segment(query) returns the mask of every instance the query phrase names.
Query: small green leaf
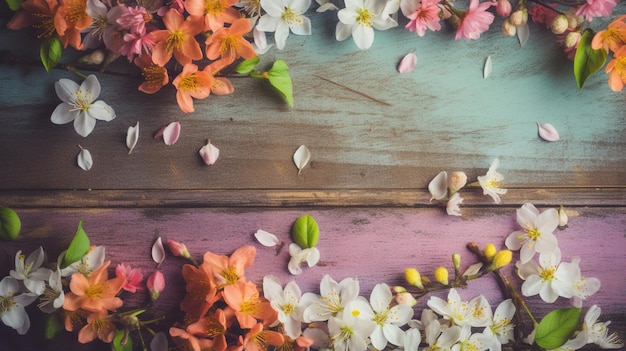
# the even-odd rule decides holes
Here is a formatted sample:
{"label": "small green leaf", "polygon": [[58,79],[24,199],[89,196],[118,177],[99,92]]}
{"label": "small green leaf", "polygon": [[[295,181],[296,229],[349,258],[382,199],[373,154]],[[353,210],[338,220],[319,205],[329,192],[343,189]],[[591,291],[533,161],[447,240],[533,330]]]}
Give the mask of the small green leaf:
{"label": "small green leaf", "polygon": [[541,321],[537,327],[535,337],[535,342],[541,347],[545,349],[554,349],[559,347],[569,340],[569,339],[578,328],[581,312],[581,308],[566,308],[554,310],[547,314]]}
{"label": "small green leaf", "polygon": [[65,254],[63,261],[63,267],[66,267],[75,262],[79,260],[89,251],[90,247],[90,242],[82,226],[82,221],[81,219],[76,233]]}
{"label": "small green leaf", "polygon": [[12,240],[16,239],[20,232],[21,228],[21,222],[19,217],[16,212],[12,209],[7,207],[0,207],[0,239],[5,240]]}
{"label": "small green leaf", "polygon": [[54,338],[57,335],[63,330],[63,326],[62,326],[57,313],[50,314],[46,314],[44,324],[44,335],[45,339],[50,340]]}
{"label": "small green leaf", "polygon": [[592,49],[591,44],[594,34],[594,32],[590,29],[586,29],[583,33],[578,45],[575,56],[573,65],[575,77],[579,90],[582,88],[587,78],[595,73],[604,66],[607,58],[607,53],[602,48],[597,50]]}
{"label": "small green leaf", "polygon": [[22,4],[25,1],[23,0],[6,0],[6,2],[11,10],[14,11],[16,11],[20,9]]}
{"label": "small green leaf", "polygon": [[235,72],[239,73],[240,74],[247,74],[251,72],[254,68],[259,63],[260,59],[257,55],[256,57],[246,60],[245,60],[240,63],[234,68]]}
{"label": "small green leaf", "polygon": [[128,337],[127,331],[123,330],[117,330],[115,336],[111,345],[112,345],[112,349],[115,351],[133,351],[133,347],[132,338]]}
{"label": "small green leaf", "polygon": [[297,219],[294,223],[292,227],[292,237],[295,243],[299,245],[302,248],[310,248],[314,247],[317,243],[319,238],[319,228],[317,223],[313,217],[309,215],[303,215]]}
{"label": "small green leaf", "polygon": [[59,61],[61,57],[62,53],[62,46],[60,40],[56,37],[49,37],[44,40],[41,45],[40,50],[40,58],[43,65],[47,72],[54,68]]}
{"label": "small green leaf", "polygon": [[271,69],[267,73],[268,79],[270,83],[286,100],[290,107],[293,107],[292,81],[289,75],[289,70],[287,65],[284,60],[280,59],[275,61]]}

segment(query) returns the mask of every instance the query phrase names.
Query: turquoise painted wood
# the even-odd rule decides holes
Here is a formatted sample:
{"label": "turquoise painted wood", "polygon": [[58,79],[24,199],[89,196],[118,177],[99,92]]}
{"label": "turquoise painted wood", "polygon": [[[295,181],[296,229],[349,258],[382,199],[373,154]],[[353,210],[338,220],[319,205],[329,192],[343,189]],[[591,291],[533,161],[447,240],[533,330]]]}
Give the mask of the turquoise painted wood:
{"label": "turquoise painted wood", "polygon": [[[254,245],[257,249],[256,262],[245,272],[249,280],[260,284],[264,275],[273,273],[284,283],[294,279],[304,292],[319,292],[319,282],[326,273],[338,281],[349,276],[359,278],[361,295],[368,297],[374,285],[382,282],[392,285],[403,284],[403,272],[406,267],[415,267],[425,276],[432,276],[432,269],[443,265],[452,270],[451,253],[462,254],[462,270],[477,260],[465,248],[466,243],[475,242],[481,247],[492,242],[501,250],[505,237],[517,228],[514,209],[469,209],[463,218],[452,218],[435,209],[327,209],[271,210],[261,211],[246,209],[94,209],[70,210],[56,209],[43,212],[39,210],[19,210],[24,224],[22,235],[16,241],[3,243],[0,247],[0,274],[4,276],[12,269],[14,254],[19,250],[28,253],[42,245],[52,259],[68,245],[80,219],[84,219],[84,227],[93,245],[105,245],[107,258],[115,264],[126,262],[142,269],[146,275],[158,268],[150,257],[151,244],[158,238],[172,239],[185,243],[192,255],[200,260],[206,251],[227,255],[242,245]],[[623,268],[626,264],[624,224],[626,220],[626,208],[571,208],[569,226],[556,231],[563,262],[579,257],[582,275],[600,279],[602,286],[599,292],[584,302],[585,308],[595,304],[602,308],[602,320],[612,320],[611,328],[624,338],[626,307]],[[288,245],[290,228],[294,220],[305,213],[312,215],[320,225],[320,239],[317,246],[322,254],[319,266],[304,269],[303,275],[291,276],[286,267],[289,257],[286,245],[277,255],[274,248],[263,247],[254,240],[253,235],[259,228],[272,232]],[[185,261],[169,254],[159,268],[166,275],[167,287],[154,308],[166,314],[167,320],[160,326],[167,329],[178,316],[178,304],[185,292],[180,270]],[[491,275],[469,283],[459,294],[467,300],[482,293],[494,307],[502,300],[502,295]],[[545,304],[536,296],[525,299],[538,319],[551,309],[569,306],[568,300],[560,298],[555,304]],[[125,308],[143,304],[146,298],[145,292],[136,295],[124,294]],[[17,337],[9,330],[0,328],[3,335],[11,335],[11,340],[28,345],[34,337]],[[415,309],[418,314],[426,307],[426,298],[422,298]],[[74,334],[50,344],[73,341]],[[507,269],[517,287],[522,282]],[[437,296],[446,296],[441,291]]]}
{"label": "turquoise painted wood", "polygon": [[[262,56],[261,65],[267,67],[278,57],[287,61],[293,78],[295,106],[291,109],[262,82],[244,78],[234,78],[235,94],[196,101],[196,113],[182,114],[175,101],[173,86],[150,97],[135,90],[142,80],[98,73],[103,89],[101,97],[115,109],[118,117],[110,123],[98,123],[94,133],[85,139],[76,134],[70,125],[58,126],[48,120],[58,101],[52,84],[61,77],[80,80],[69,72],[55,71],[47,75],[40,67],[3,63],[0,67],[0,122],[3,126],[0,137],[1,189],[354,189],[425,188],[429,180],[441,170],[465,170],[472,178],[484,173],[493,159],[499,156],[508,187],[623,187],[626,174],[624,139],[626,101],[623,94],[609,90],[604,72],[591,77],[582,91],[577,90],[572,71],[572,63],[564,57],[552,34],[539,25],[531,25],[531,38],[523,49],[515,38],[504,37],[499,31],[500,19],[478,41],[454,41],[450,27],[422,38],[399,27],[386,31],[377,31],[373,48],[360,52],[351,40],[340,42],[334,40],[335,13],[310,13],[314,35],[305,37],[290,35],[285,51],[274,49]],[[182,137],[176,145],[169,147],[151,137],[161,126],[177,120],[182,122]],[[209,168],[203,165],[197,153],[209,137],[221,150],[220,162]],[[312,163],[299,177],[290,157],[300,144],[306,144],[312,152]],[[18,49],[24,36],[0,29],[0,49],[24,54],[27,49]],[[79,144],[93,152],[95,167],[85,174],[74,164]],[[552,144],[538,139],[536,123],[553,123],[563,139]],[[140,140],[135,152],[128,156],[124,140],[126,129],[140,121]],[[403,55],[414,50],[419,58],[416,70],[401,76],[395,68]],[[490,54],[494,63],[491,77],[484,79],[482,73],[485,60]],[[624,4],[620,4],[614,14],[624,13]]]}

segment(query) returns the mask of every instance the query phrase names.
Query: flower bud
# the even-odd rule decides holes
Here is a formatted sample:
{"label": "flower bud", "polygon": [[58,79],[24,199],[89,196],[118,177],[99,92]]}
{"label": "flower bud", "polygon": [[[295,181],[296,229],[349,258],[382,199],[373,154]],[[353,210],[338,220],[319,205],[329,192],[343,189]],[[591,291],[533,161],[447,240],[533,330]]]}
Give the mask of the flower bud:
{"label": "flower bud", "polygon": [[420,273],[414,268],[406,268],[405,271],[405,280],[406,280],[408,284],[415,286],[421,289],[423,289],[424,288],[421,277]]}
{"label": "flower bud", "polygon": [[504,20],[502,24],[502,33],[506,36],[515,36],[517,31],[517,27],[516,27],[509,22],[508,19],[506,20]]}
{"label": "flower bud", "polygon": [[434,272],[434,276],[436,280],[440,283],[444,285],[448,285],[449,283],[448,276],[449,278],[449,273],[446,267],[438,267]]}
{"label": "flower bud", "polygon": [[461,258],[460,254],[456,253],[453,253],[452,258],[453,265],[456,271],[457,269],[457,272],[460,268]]}
{"label": "flower bud", "polygon": [[456,192],[465,186],[467,182],[467,176],[464,172],[456,171],[451,173],[448,177],[447,182],[448,188],[452,194],[453,193]]}
{"label": "flower bud", "polygon": [[513,25],[517,27],[527,24],[528,16],[526,9],[519,9],[512,13],[510,17],[509,18],[509,22]]}
{"label": "flower bud", "polygon": [[105,52],[102,50],[95,50],[95,51],[80,58],[79,61],[81,63],[94,65],[98,65],[102,63],[104,61],[105,57]]}
{"label": "flower bud", "polygon": [[582,16],[578,16],[576,15],[576,11],[566,11],[565,15],[568,21],[568,27],[570,28],[574,28],[578,27],[579,24],[583,23],[583,18]]}
{"label": "flower bud", "polygon": [[502,17],[506,17],[510,15],[512,10],[512,6],[509,0],[497,0],[496,5],[496,11],[498,15]]}
{"label": "flower bud", "polygon": [[397,285],[392,287],[392,291],[395,293],[402,293],[407,292],[406,288],[402,287],[404,286],[399,286]]}
{"label": "flower bud", "polygon": [[568,26],[568,21],[565,15],[557,15],[559,16],[555,17],[551,25],[551,29],[554,34],[561,34],[565,32],[567,30]]}
{"label": "flower bud", "polygon": [[573,48],[577,47],[581,37],[581,33],[577,31],[573,31],[573,32],[568,33],[566,37],[564,42],[564,46],[567,48]]}
{"label": "flower bud", "polygon": [[152,302],[156,301],[165,287],[165,279],[163,274],[159,271],[156,271],[151,274],[147,280],[146,284],[149,291]]}
{"label": "flower bud", "polygon": [[395,299],[398,304],[402,304],[407,305],[412,307],[416,305],[417,301],[410,292],[403,292],[395,295]]}
{"label": "flower bud", "polygon": [[191,256],[186,246],[182,243],[172,240],[167,239],[167,243],[168,247],[172,254],[175,256],[183,257],[189,259]]}
{"label": "flower bud", "polygon": [[562,227],[567,226],[568,222],[568,217],[565,211],[563,206],[561,205],[558,210],[559,226]]}
{"label": "flower bud", "polygon": [[492,268],[494,268],[490,270],[495,270],[503,267],[507,265],[511,262],[512,258],[512,251],[506,249],[498,252],[496,254],[493,260],[492,264]]}
{"label": "flower bud", "polygon": [[492,260],[496,254],[497,250],[494,244],[490,243],[485,246],[484,253],[485,257],[489,260]]}

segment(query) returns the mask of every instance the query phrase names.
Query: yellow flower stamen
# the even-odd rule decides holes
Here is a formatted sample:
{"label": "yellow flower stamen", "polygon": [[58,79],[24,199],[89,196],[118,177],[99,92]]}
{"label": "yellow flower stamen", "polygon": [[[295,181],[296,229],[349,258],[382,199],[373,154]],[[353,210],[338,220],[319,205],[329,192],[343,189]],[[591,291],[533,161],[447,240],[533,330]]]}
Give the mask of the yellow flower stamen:
{"label": "yellow flower stamen", "polygon": [[148,86],[155,88],[161,87],[163,85],[166,69],[155,64],[152,64],[147,67],[143,69],[142,74]]}
{"label": "yellow flower stamen", "polygon": [[294,313],[295,312],[295,308],[296,306],[291,303],[286,303],[281,306],[281,310],[286,314],[284,315],[290,315]]}
{"label": "yellow flower stamen", "polygon": [[281,19],[289,25],[292,26],[301,26],[303,22],[301,14],[295,13],[290,7],[286,7],[284,11],[281,16]]}
{"label": "yellow flower stamen", "polygon": [[69,24],[75,24],[87,16],[86,9],[86,3],[79,0],[74,0],[66,2],[66,12],[64,17]]}
{"label": "yellow flower stamen", "polygon": [[208,318],[206,323],[205,330],[206,333],[208,337],[213,337],[215,336],[224,334],[225,330],[223,326],[216,319],[212,318]]}
{"label": "yellow flower stamen", "polygon": [[616,74],[620,77],[623,82],[626,82],[626,55],[616,58],[616,62],[612,70]]}
{"label": "yellow flower stamen", "polygon": [[554,275],[556,270],[555,267],[551,267],[547,268],[541,268],[539,272],[539,274],[543,281],[551,281],[554,279]]}
{"label": "yellow flower stamen", "polygon": [[227,57],[234,58],[238,55],[236,50],[238,41],[237,42],[237,37],[232,35],[227,35],[221,42],[220,48],[219,50],[221,57]]}
{"label": "yellow flower stamen", "polygon": [[[191,74],[182,78],[179,83],[178,88],[181,91],[188,92],[192,91],[196,91],[196,90],[200,85],[197,80],[195,74]],[[225,276],[223,271],[221,275],[225,277],[228,282],[230,282],[229,278]],[[231,284],[235,282],[230,283]]]}
{"label": "yellow flower stamen", "polygon": [[[223,285],[230,285],[234,284],[238,281],[239,281],[240,277],[235,270],[234,267],[229,267],[221,272],[220,271],[220,276],[222,276],[226,281],[227,282]],[[197,82],[194,77],[194,84],[197,84]],[[194,90],[195,90],[196,86],[193,86]],[[185,80],[186,77],[182,79]],[[181,84],[183,83],[181,80]],[[179,88],[181,88],[180,86],[179,84]]]}
{"label": "yellow flower stamen", "polygon": [[176,31],[171,33],[170,33],[168,37],[166,39],[165,48],[168,53],[173,53],[171,52],[177,51],[181,52],[183,47],[183,42],[185,37],[185,33],[181,31]]}
{"label": "yellow flower stamen", "polygon": [[90,285],[85,291],[85,296],[89,297],[90,298],[101,298],[107,288],[107,284],[103,283],[101,284]]}
{"label": "yellow flower stamen", "polygon": [[37,18],[37,22],[33,24],[33,28],[34,28],[38,31],[37,38],[47,38],[51,37],[56,33],[56,29],[54,23],[54,17],[50,15],[41,14],[37,13],[31,14]]}
{"label": "yellow flower stamen", "polygon": [[356,22],[362,26],[371,27],[373,20],[373,15],[369,9],[365,8],[359,8],[357,11],[357,15]]}
{"label": "yellow flower stamen", "polygon": [[206,0],[205,3],[205,12],[208,14],[217,14],[221,13],[225,11],[225,9],[220,0]]}

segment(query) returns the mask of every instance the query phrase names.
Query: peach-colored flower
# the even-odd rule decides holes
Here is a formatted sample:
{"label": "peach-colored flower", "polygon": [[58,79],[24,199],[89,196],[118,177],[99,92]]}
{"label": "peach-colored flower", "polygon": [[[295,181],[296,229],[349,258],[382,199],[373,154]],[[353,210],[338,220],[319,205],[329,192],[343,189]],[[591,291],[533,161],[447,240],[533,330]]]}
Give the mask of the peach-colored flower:
{"label": "peach-colored flower", "polygon": [[214,76],[211,88],[211,92],[216,95],[226,95],[234,93],[234,88],[231,83],[228,79],[224,77],[219,77],[215,75],[228,64],[223,59],[214,62],[207,66],[202,70]]}
{"label": "peach-colored flower", "polygon": [[112,279],[108,279],[107,269],[111,262],[107,260],[101,267],[94,271],[87,277],[81,273],[75,273],[71,276],[70,287],[70,292],[66,294],[63,306],[64,310],[75,311],[81,308],[88,311],[94,312],[110,310],[114,311],[123,305],[123,301],[115,295],[121,290],[125,282],[124,277],[117,277]]}
{"label": "peach-colored flower", "polygon": [[225,26],[224,23],[231,23],[240,17],[239,12],[232,6],[238,2],[238,0],[187,0],[185,3],[185,8],[193,18],[200,18],[204,20],[204,29],[213,31],[214,32]]}
{"label": "peach-colored flower", "polygon": [[228,64],[234,62],[237,58],[242,57],[245,59],[250,59],[257,56],[256,52],[250,42],[243,37],[246,33],[250,32],[251,28],[250,21],[245,18],[234,20],[229,28],[224,27],[217,30],[206,39],[206,55],[208,59],[213,60],[221,58]]}
{"label": "peach-colored flower", "polygon": [[455,36],[455,40],[458,40],[462,38],[469,40],[475,40],[479,38],[481,33],[487,31],[495,16],[487,10],[494,4],[490,1],[487,1],[480,3],[479,0],[470,0],[470,5],[468,10],[461,16],[461,20]]}
{"label": "peach-colored flower", "polygon": [[86,11],[86,0],[60,0],[60,6],[55,14],[54,21],[54,25],[64,47],[70,45],[78,50],[82,49],[81,37],[80,32],[89,27],[92,23],[92,19]]}
{"label": "peach-colored flower", "polygon": [[217,293],[211,269],[207,264],[204,263],[197,267],[187,264],[183,266],[182,271],[183,277],[186,283],[186,289],[187,293],[180,305],[182,311],[188,313],[189,317],[195,320],[202,315],[201,311],[210,307],[221,295]]}
{"label": "peach-colored flower", "polygon": [[155,44],[152,50],[152,59],[158,66],[163,66],[170,60],[172,56],[183,66],[193,61],[202,59],[202,51],[199,44],[194,37],[198,34],[202,32],[203,28],[201,21],[190,16],[185,19],[181,13],[174,9],[169,9],[163,17],[163,23],[167,29],[150,32],[154,35],[155,40]]}
{"label": "peach-colored flower", "polygon": [[54,23],[54,18],[59,6],[58,1],[56,0],[27,0],[22,3],[21,7],[9,21],[7,24],[7,28],[14,30],[22,29],[31,26],[36,29],[38,38],[47,38],[52,36],[56,31]]}
{"label": "peach-colored flower", "polygon": [[144,54],[134,59],[135,65],[142,69],[142,74],[145,80],[138,88],[138,90],[148,94],[153,94],[160,90],[165,85],[169,82],[169,78],[167,69],[154,63],[152,60],[151,56]]}
{"label": "peach-colored flower", "polygon": [[257,288],[254,283],[241,281],[233,285],[228,285],[224,287],[224,299],[228,306],[234,310],[238,322],[241,328],[249,329],[256,325],[259,320],[263,320],[264,324],[269,325],[273,323],[277,318],[277,313],[266,299],[260,296]]}
{"label": "peach-colored flower", "polygon": [[183,112],[194,112],[193,102],[192,98],[199,99],[207,98],[210,94],[213,83],[213,76],[203,71],[199,71],[198,68],[195,64],[188,63],[183,67],[183,71],[174,79],[172,83],[177,89],[176,98],[179,106]]}
{"label": "peach-colored flower", "polygon": [[187,332],[196,336],[201,336],[209,339],[213,342],[212,346],[215,351],[224,351],[227,349],[226,332],[227,331],[226,318],[224,311],[218,308],[212,315],[200,318],[199,320],[191,324],[187,328]]}
{"label": "peach-colored flower", "polygon": [[245,281],[244,273],[245,269],[251,265],[256,255],[256,249],[252,246],[243,246],[233,252],[230,257],[214,254],[210,252],[205,253],[204,258],[204,262],[207,263],[212,270],[214,279],[218,287],[221,288],[225,286],[234,284],[241,280]]}
{"label": "peach-colored flower", "polygon": [[620,47],[626,43],[626,15],[623,15],[610,23],[605,30],[600,31],[596,33],[592,41],[591,45],[594,50],[602,48],[607,52],[610,51],[614,52],[618,51]]}
{"label": "peach-colored flower", "polygon": [[89,312],[80,309],[76,311],[63,310],[64,327],[66,331],[71,332],[78,328],[82,328],[85,324],[85,320],[89,313]]}
{"label": "peach-colored flower", "polygon": [[211,340],[198,338],[182,329],[171,327],[169,330],[171,336],[174,337],[174,342],[182,349],[188,349],[185,347],[190,347],[194,351],[207,351],[212,350],[213,343]]}
{"label": "peach-colored flower", "polygon": [[267,351],[269,346],[281,346],[285,341],[283,335],[277,332],[263,329],[263,324],[259,323],[251,328],[244,338],[243,343],[243,349],[246,351]]}
{"label": "peach-colored flower", "polygon": [[87,324],[78,332],[78,341],[83,344],[91,342],[97,338],[106,343],[111,343],[113,340],[117,329],[106,311],[96,312],[90,314],[87,319]]}
{"label": "peach-colored flower", "polygon": [[622,91],[626,82],[626,45],[621,47],[618,51],[614,53],[614,57],[607,65],[605,69],[606,72],[609,73],[609,78],[608,83],[610,87],[613,91]]}

